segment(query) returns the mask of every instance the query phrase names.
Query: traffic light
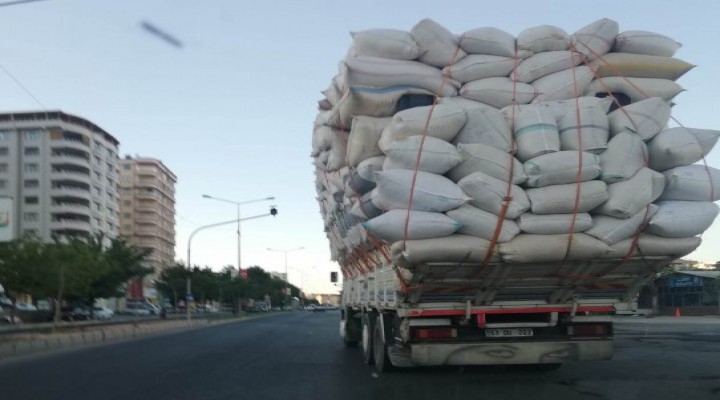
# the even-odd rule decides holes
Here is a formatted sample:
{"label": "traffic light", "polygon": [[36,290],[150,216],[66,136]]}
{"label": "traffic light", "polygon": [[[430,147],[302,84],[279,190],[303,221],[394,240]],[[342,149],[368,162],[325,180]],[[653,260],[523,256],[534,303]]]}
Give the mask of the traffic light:
{"label": "traffic light", "polygon": [[277,210],[276,206],[271,206],[270,209],[270,213],[272,216],[276,216],[278,214],[278,210]]}

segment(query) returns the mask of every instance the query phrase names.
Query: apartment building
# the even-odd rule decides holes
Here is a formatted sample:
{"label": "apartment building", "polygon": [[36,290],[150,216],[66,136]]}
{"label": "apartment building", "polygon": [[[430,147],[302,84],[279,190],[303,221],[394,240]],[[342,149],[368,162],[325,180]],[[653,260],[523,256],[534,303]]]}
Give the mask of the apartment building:
{"label": "apartment building", "polygon": [[[145,279],[147,287],[163,268],[174,264],[175,256],[175,185],[177,178],[173,172],[159,160],[152,158],[127,156],[119,161],[120,169],[120,235],[129,239],[137,247],[153,251],[148,259],[148,265],[154,269],[156,273]],[[131,287],[131,297],[142,297],[136,284]]]}
{"label": "apartment building", "polygon": [[110,134],[89,120],[59,111],[0,113],[0,197],[9,197],[13,200],[12,213],[14,220],[12,236],[17,238],[27,234],[43,240],[72,235],[86,236],[90,234],[101,233],[110,238],[118,236],[118,140]]}

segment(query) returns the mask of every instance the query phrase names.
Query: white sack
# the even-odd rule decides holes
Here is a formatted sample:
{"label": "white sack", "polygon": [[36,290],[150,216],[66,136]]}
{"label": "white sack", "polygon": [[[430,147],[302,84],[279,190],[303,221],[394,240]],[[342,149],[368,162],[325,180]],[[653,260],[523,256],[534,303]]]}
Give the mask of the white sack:
{"label": "white sack", "polygon": [[652,218],[648,226],[648,232],[656,235],[675,238],[689,237],[701,234],[711,226],[719,210],[718,205],[711,202],[687,201],[662,201],[657,203],[659,210]]}
{"label": "white sack", "polygon": [[476,80],[493,77],[505,77],[514,69],[516,61],[512,58],[490,55],[471,55],[466,57],[454,65],[443,68],[443,73],[456,81],[463,83]]}
{"label": "white sack", "polygon": [[503,181],[508,181],[510,177],[510,167],[512,162],[513,166],[512,183],[518,185],[523,183],[527,179],[521,163],[510,154],[496,148],[482,144],[477,143],[475,144],[458,144],[457,149],[462,159],[460,163],[447,173],[449,178],[456,182],[468,175],[475,172],[481,172]]}
{"label": "white sack", "polygon": [[666,36],[652,32],[636,30],[622,32],[617,36],[615,45],[613,51],[617,52],[643,54],[657,56],[672,57],[681,46],[681,44]]}
{"label": "white sack", "polygon": [[628,53],[610,53],[595,61],[590,64],[596,72],[596,76],[601,77],[627,77],[646,78],[665,79],[674,81],[678,79],[695,66],[677,58],[652,56]]}
{"label": "white sack", "polygon": [[588,60],[592,60],[609,52],[613,47],[615,43],[615,39],[619,32],[619,26],[617,22],[611,19],[603,18],[585,26],[571,35],[571,40],[575,48],[586,56]]}
{"label": "white sack", "polygon": [[326,123],[331,126],[345,129],[350,125],[352,120],[355,116],[360,115],[379,117],[389,117],[396,113],[398,102],[404,95],[420,95],[431,96],[435,94],[431,91],[409,86],[392,86],[394,87],[383,88],[351,87],[328,117]]}
{"label": "white sack", "polygon": [[703,151],[695,136],[689,129],[681,127],[677,127],[663,130],[647,143],[649,158],[649,167],[657,171],[661,171],[680,166],[692,164],[700,160],[703,156]]}
{"label": "white sack", "polygon": [[397,113],[392,119],[391,123],[381,135],[380,148],[384,150],[393,140],[397,140],[415,135],[422,135],[426,134],[447,141],[452,140],[463,126],[467,119],[465,111],[461,108],[450,104],[437,104],[433,106],[414,107]]}
{"label": "white sack", "polygon": [[345,185],[345,197],[351,198],[360,195],[364,194],[370,191],[376,187],[376,182],[366,180],[359,175],[357,171],[351,172],[347,181]]}
{"label": "white sack", "polygon": [[422,211],[437,212],[444,212],[458,207],[470,200],[458,185],[443,176],[421,171],[403,170],[391,170],[376,173],[380,203],[386,209],[405,208],[409,207],[410,194],[414,175],[415,179],[411,209]]}
{"label": "white sack", "polygon": [[550,101],[571,99],[582,95],[594,77],[592,70],[587,66],[581,66],[561,71],[550,74],[536,80],[532,84],[538,95],[532,100],[535,103],[543,101]]}
{"label": "white sack", "polygon": [[[478,237],[458,234],[454,234],[449,236],[430,239],[399,241],[394,243],[391,247],[391,253],[394,265],[404,268],[411,268],[419,265],[431,263],[474,263],[479,264],[483,262],[490,247],[489,241]],[[489,261],[498,262],[497,246]]]}
{"label": "white sack", "polygon": [[347,152],[348,136],[348,131],[333,130],[333,135],[331,138],[331,145],[330,152],[326,167],[328,171],[334,171],[346,166],[347,164],[346,156]]}
{"label": "white sack", "polygon": [[695,136],[699,144],[703,150],[703,155],[707,156],[713,148],[720,137],[720,131],[716,130],[701,129],[689,128],[689,129]]}
{"label": "white sack", "polygon": [[501,108],[513,104],[513,98],[515,104],[525,104],[529,103],[534,99],[536,94],[535,89],[532,85],[520,82],[514,83],[511,79],[504,77],[494,77],[469,82],[462,86],[460,90],[460,95],[467,98],[478,101],[497,108]]}
{"label": "white sack", "polygon": [[458,48],[457,38],[445,28],[436,22],[430,19],[424,19],[412,27],[410,34],[423,51],[423,54],[418,59],[426,64],[436,67],[442,67],[453,64],[464,58],[466,54],[463,50]]}
{"label": "white sack", "polygon": [[[602,98],[582,96],[581,97],[563,100],[538,102],[533,104],[525,105],[517,105],[514,107],[516,112],[537,107],[546,108],[553,116],[556,120],[560,120],[568,114],[576,112],[577,108],[598,107],[602,109],[606,113],[608,112],[612,104],[612,100],[608,98]],[[512,110],[511,107],[506,107],[501,111],[506,115],[510,115]]]}
{"label": "white sack", "polygon": [[[462,143],[469,144],[479,143],[497,148],[502,151],[509,152],[513,149],[512,142],[512,134],[509,123],[500,111],[483,103],[473,102],[480,105],[479,107],[465,108],[467,117],[466,123],[451,143],[458,145]],[[460,96],[455,99],[463,99]],[[469,102],[473,100],[466,100]]]}
{"label": "white sack", "polygon": [[593,218],[587,213],[581,213],[575,214],[575,218],[573,223],[573,214],[550,214],[542,215],[530,213],[523,213],[518,220],[518,224],[521,230],[526,233],[533,234],[549,235],[554,234],[568,234],[571,230],[571,224],[574,232],[581,232],[586,231],[593,226]]}
{"label": "white sack", "polygon": [[665,129],[670,118],[671,111],[670,104],[666,101],[658,97],[652,97],[626,106],[621,109],[616,109],[608,115],[611,134],[615,135],[629,130],[638,134],[645,141],[650,140],[662,130]]}
{"label": "white sack", "polygon": [[409,32],[391,29],[372,29],[358,32],[352,32],[353,43],[351,51],[357,56],[367,56],[393,59],[408,60],[413,60],[417,58],[422,54],[422,50],[415,42]]}
{"label": "white sack", "polygon": [[594,213],[612,216],[618,218],[629,218],[636,214],[658,198],[663,192],[665,184],[665,177],[660,173],[647,168],[641,168],[633,177],[626,181],[619,182],[608,185],[607,190],[609,197],[607,201],[599,207],[594,210]]}
{"label": "white sack", "polygon": [[353,118],[347,146],[347,161],[350,166],[355,167],[362,161],[371,157],[383,154],[378,145],[378,141],[384,128],[388,126],[391,120],[389,117],[381,118],[362,116],[358,116]]}
{"label": "white sack", "polygon": [[586,88],[584,92],[586,96],[595,96],[598,94],[606,94],[608,90],[612,93],[623,93],[629,97],[632,103],[636,103],[645,99],[652,97],[659,97],[667,101],[670,100],[683,91],[682,87],[674,81],[664,79],[644,78],[604,77],[601,81],[597,79],[593,80]]}
{"label": "white sack", "polygon": [[[466,204],[456,209],[446,213],[449,217],[463,225],[457,233],[480,237],[487,240],[492,240],[497,225],[499,217],[496,215],[468,204]],[[504,219],[497,241],[498,243],[507,242],[520,232],[520,229],[514,220]]]}
{"label": "white sack", "polygon": [[341,68],[345,71],[348,85],[373,88],[386,88],[396,86],[405,85],[420,88],[445,96],[454,96],[459,85],[457,82],[445,78],[440,70],[419,62],[387,59],[374,57],[357,57],[344,60],[341,64]]}
{"label": "white sack", "polygon": [[511,76],[521,82],[529,83],[547,75],[564,70],[575,67],[582,62],[582,58],[580,54],[569,51],[549,51],[535,54],[519,63],[515,72]]}
{"label": "white sack", "polygon": [[[379,216],[365,222],[362,225],[374,235],[390,243],[404,239],[422,239],[447,236],[452,234],[460,228],[461,224],[441,213],[427,212],[411,210],[408,217],[408,211],[403,209],[393,209]],[[405,235],[406,220],[408,223],[407,238]]]}
{"label": "white sack", "polygon": [[629,131],[625,131],[616,135],[609,141],[607,149],[600,157],[602,172],[601,179],[608,183],[612,183],[626,180],[634,176],[639,169],[643,167],[648,156],[648,151],[646,145],[638,134],[633,133]]}
{"label": "white sack", "polygon": [[[475,172],[461,179],[458,184],[468,196],[473,199],[469,202],[474,206],[497,215],[501,212],[503,202],[507,192],[508,184],[481,172]],[[505,217],[509,219],[515,219],[530,208],[530,202],[524,190],[516,185],[511,185],[510,190],[510,195],[512,199],[509,203]]]}
{"label": "white sack", "polygon": [[588,212],[609,199],[605,182],[595,180],[580,183],[580,195],[577,210],[575,210],[576,196],[578,189],[578,184],[551,185],[539,188],[526,189],[527,196],[530,199],[532,212],[538,214],[564,214],[576,212],[579,213]]}
{"label": "white sack", "polygon": [[[528,177],[526,184],[529,187],[544,187],[542,186],[576,183],[578,176],[579,153],[576,151],[560,151],[542,155],[525,162],[523,165],[524,170]],[[581,177],[581,181],[587,181],[592,180],[598,177],[602,171],[600,165],[600,156],[588,153],[582,153]]]}
{"label": "white sack", "polygon": [[[391,142],[385,150],[386,159],[382,170],[397,169],[408,169],[413,170],[417,167],[420,171],[424,171],[436,174],[443,175],[462,161],[462,157],[455,146],[443,140],[430,136],[425,137],[423,143],[423,137],[418,135]],[[420,150],[422,144],[422,152]]]}
{"label": "white sack", "polygon": [[663,172],[666,180],[665,190],[660,198],[662,200],[710,201],[715,201],[720,200],[720,170],[709,166],[699,165],[690,165],[673,168]]}
{"label": "white sack", "polygon": [[529,106],[521,108],[516,114],[515,112],[514,133],[518,149],[517,156],[523,162],[531,159],[543,154],[560,151],[560,142],[558,128],[556,121],[552,114],[547,107],[535,106],[536,107]]}
{"label": "white sack", "polygon": [[510,263],[523,263],[556,262],[566,259],[570,261],[600,259],[606,256],[610,250],[609,246],[601,241],[582,233],[574,233],[572,237],[572,242],[568,251],[569,234],[545,235],[521,234],[509,242],[500,244],[499,249],[503,261]]}
{"label": "white sack", "polygon": [[386,156],[382,156],[375,156],[362,161],[358,164],[357,168],[357,172],[364,180],[375,182],[376,180],[375,176],[375,172],[382,171],[383,164]]}
{"label": "white sack", "polygon": [[372,201],[372,192],[368,192],[361,197],[355,200],[351,209],[350,213],[360,218],[370,219],[380,215],[384,212],[381,209],[377,208]]}
{"label": "white sack", "polygon": [[466,32],[462,34],[460,43],[463,50],[470,54],[478,54],[502,56],[511,58],[515,57],[515,38],[510,34],[497,28],[491,27],[481,27]]}
{"label": "white sack", "polygon": [[[645,234],[639,239],[631,257],[655,257],[664,256],[672,259],[676,259],[693,252],[701,243],[701,237],[670,238],[659,236]],[[604,258],[609,259],[622,259],[626,257],[635,238],[629,238],[612,245],[610,253]]]}
{"label": "white sack", "polygon": [[321,153],[330,150],[332,142],[332,137],[336,134],[333,128],[323,125],[318,126],[314,127],[312,139],[312,150],[313,148],[312,156],[317,157]]}
{"label": "white sack", "polygon": [[568,49],[570,42],[570,37],[564,30],[558,27],[549,25],[543,25],[535,27],[528,28],[519,33],[517,40],[517,45],[518,49],[531,51],[535,53],[550,51],[558,51]]}
{"label": "white sack", "polygon": [[620,241],[634,236],[643,223],[648,222],[653,215],[657,212],[658,208],[655,204],[651,204],[647,207],[642,209],[638,213],[627,219],[622,219],[604,215],[595,215],[593,218],[593,227],[584,232],[587,234],[601,240],[610,245],[614,244]]}
{"label": "white sack", "polygon": [[[581,150],[595,153],[599,153],[606,149],[609,136],[609,123],[604,106],[596,103],[576,106],[567,112],[563,117],[558,120],[558,125],[562,150]],[[582,136],[582,146],[580,143],[578,135]],[[578,119],[578,111],[580,115]]]}

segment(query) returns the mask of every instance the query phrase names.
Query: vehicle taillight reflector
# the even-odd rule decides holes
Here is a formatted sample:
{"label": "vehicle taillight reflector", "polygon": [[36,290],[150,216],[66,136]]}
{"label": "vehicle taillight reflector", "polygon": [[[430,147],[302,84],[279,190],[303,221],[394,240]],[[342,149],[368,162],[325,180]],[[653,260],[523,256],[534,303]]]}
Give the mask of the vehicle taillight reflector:
{"label": "vehicle taillight reflector", "polygon": [[414,329],[413,334],[414,338],[419,339],[437,339],[452,338],[457,337],[457,330],[452,328],[417,328],[419,329]]}
{"label": "vehicle taillight reflector", "polygon": [[607,335],[609,332],[608,325],[602,324],[595,325],[578,325],[568,326],[568,334],[572,336],[587,335]]}

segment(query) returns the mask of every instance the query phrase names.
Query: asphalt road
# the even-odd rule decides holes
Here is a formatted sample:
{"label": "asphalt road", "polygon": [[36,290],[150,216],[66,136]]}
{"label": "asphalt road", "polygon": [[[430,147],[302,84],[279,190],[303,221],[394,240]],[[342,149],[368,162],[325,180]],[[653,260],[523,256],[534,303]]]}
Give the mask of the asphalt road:
{"label": "asphalt road", "polygon": [[559,371],[543,373],[510,368],[492,367],[411,369],[378,376],[372,368],[361,363],[359,349],[344,349],[337,336],[338,312],[313,313],[297,312],[279,314],[192,331],[142,339],[134,341],[69,351],[0,363],[0,399],[121,399],[126,400],[157,399],[277,399],[288,400],[317,399],[465,399],[554,399],[720,399],[720,319],[693,320],[689,318],[646,321],[629,319],[617,324],[616,355],[613,361],[583,362],[563,366]]}

